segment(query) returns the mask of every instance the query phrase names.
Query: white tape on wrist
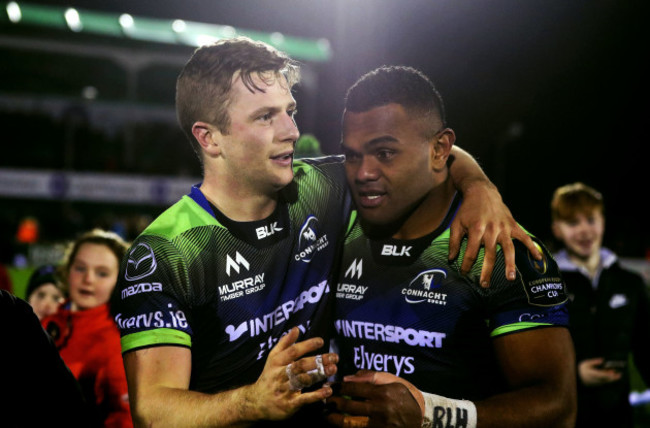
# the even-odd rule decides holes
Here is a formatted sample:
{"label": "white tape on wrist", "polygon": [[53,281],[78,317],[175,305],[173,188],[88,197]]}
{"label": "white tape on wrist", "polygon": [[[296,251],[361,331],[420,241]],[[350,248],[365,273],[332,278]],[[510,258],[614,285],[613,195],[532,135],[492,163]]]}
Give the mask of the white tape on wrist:
{"label": "white tape on wrist", "polygon": [[430,393],[422,392],[424,398],[425,406],[422,428],[429,428],[441,426],[452,426],[456,428],[476,428],[477,424],[477,413],[476,408],[473,402],[466,400],[461,400],[451,399]]}

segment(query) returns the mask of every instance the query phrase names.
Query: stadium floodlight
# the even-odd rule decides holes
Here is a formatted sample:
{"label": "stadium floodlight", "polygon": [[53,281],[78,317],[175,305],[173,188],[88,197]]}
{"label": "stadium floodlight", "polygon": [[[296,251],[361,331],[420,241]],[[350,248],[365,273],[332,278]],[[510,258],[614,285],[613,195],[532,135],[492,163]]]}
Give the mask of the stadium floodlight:
{"label": "stadium floodlight", "polygon": [[21,10],[19,5],[15,2],[9,2],[6,7],[7,16],[12,23],[17,23],[21,20],[22,16]]}
{"label": "stadium floodlight", "polygon": [[79,32],[84,28],[81,21],[80,16],[77,10],[73,8],[69,8],[64,12],[64,16],[67,24],[70,29],[75,32]]}

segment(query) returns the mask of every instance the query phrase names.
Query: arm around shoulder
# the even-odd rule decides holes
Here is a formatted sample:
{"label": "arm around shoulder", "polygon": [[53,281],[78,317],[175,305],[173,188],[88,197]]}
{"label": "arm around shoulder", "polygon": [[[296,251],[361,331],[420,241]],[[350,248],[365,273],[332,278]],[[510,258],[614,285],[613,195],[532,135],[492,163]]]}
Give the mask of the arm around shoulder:
{"label": "arm around shoulder", "polygon": [[506,263],[505,275],[508,280],[514,280],[516,276],[515,258],[512,238],[522,242],[536,258],[541,257],[532,239],[516,222],[509,209],[504,203],[496,186],[490,181],[477,162],[466,151],[454,146],[448,162],[450,175],[456,188],[463,196],[463,201],[450,227],[449,256],[450,260],[455,259],[459,253],[463,236],[468,235],[467,244],[461,267],[462,273],[467,273],[478,258],[480,248],[484,247],[485,251],[481,273],[480,282],[483,287],[489,286],[496,257],[497,243],[502,248]]}

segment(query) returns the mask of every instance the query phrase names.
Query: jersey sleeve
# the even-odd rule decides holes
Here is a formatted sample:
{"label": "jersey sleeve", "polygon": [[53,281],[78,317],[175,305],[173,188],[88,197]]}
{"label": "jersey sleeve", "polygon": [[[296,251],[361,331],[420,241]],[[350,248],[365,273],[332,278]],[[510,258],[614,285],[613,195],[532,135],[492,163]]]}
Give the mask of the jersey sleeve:
{"label": "jersey sleeve", "polygon": [[493,283],[487,291],[488,325],[492,337],[535,328],[557,326],[568,327],[569,321],[568,310],[566,306],[567,296],[565,283],[554,260],[549,252],[537,239],[533,237],[536,245],[543,255],[542,260],[534,259],[522,242],[513,239],[515,250],[515,260],[517,271],[516,281],[506,281],[503,274],[505,267],[504,258],[500,254],[493,274]]}
{"label": "jersey sleeve", "polygon": [[142,235],[134,242],[122,263],[118,280],[117,292],[113,299],[115,320],[120,330],[122,353],[146,347],[166,345],[191,347],[192,330],[190,317],[191,311],[187,270],[187,265],[183,256],[171,242],[160,236]]}

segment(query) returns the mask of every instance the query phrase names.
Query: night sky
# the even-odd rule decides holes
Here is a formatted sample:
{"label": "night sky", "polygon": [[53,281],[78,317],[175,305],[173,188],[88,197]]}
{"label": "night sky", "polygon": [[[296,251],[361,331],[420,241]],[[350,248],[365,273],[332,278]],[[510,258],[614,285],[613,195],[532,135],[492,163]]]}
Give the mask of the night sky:
{"label": "night sky", "polygon": [[408,65],[423,70],[435,83],[446,102],[449,122],[458,136],[457,144],[472,153],[498,187],[517,220],[544,240],[550,239],[548,207],[553,188],[569,182],[582,181],[603,192],[607,208],[606,244],[624,256],[645,257],[650,248],[647,206],[647,123],[648,67],[644,63],[648,56],[648,7],[641,1],[565,0],[473,0],[341,0],[141,1],[78,0],[63,2],[36,2],[170,19],[178,18],[290,35],[329,39],[334,55],[330,62],[312,65],[318,76],[318,97],[299,107],[298,123],[302,132],[316,135],[326,153],[338,152],[342,102],[346,89],[362,74],[380,65]]}

